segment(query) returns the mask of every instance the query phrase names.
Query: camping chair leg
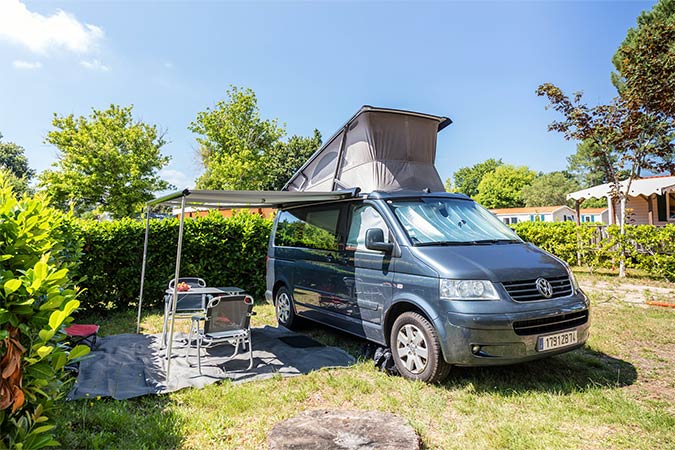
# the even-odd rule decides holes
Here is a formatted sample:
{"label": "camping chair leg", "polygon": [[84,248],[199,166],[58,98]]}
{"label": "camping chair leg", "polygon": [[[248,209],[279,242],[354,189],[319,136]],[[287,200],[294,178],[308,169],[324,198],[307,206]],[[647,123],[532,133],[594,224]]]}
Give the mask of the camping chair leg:
{"label": "camping chair leg", "polygon": [[250,362],[248,367],[247,370],[249,370],[251,369],[253,365],[253,361],[252,344],[250,334],[249,334],[247,342],[248,346],[249,354],[249,358]]}
{"label": "camping chair leg", "polygon": [[191,323],[188,336],[186,348],[186,352],[185,356],[188,367],[192,366],[190,365],[189,354],[192,340],[194,327],[194,323]]}
{"label": "camping chair leg", "polygon": [[200,375],[202,374],[201,365],[201,342],[202,340],[200,336],[198,330],[197,335],[197,346],[198,366],[198,370]]}

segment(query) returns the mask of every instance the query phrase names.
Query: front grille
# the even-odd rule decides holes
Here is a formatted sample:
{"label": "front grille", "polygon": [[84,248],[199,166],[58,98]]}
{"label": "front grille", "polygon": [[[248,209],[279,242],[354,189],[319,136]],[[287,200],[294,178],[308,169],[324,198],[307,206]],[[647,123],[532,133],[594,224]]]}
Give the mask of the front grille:
{"label": "front grille", "polygon": [[[536,283],[536,279],[526,280],[503,282],[501,283],[513,300],[521,302],[543,300],[547,299],[537,290]],[[568,296],[572,294],[572,287],[568,276],[547,278],[552,288],[552,296],[549,298],[556,298]]]}
{"label": "front grille", "polygon": [[583,311],[569,313],[551,317],[519,321],[513,322],[513,327],[516,334],[520,336],[543,334],[562,330],[576,327],[585,324],[588,320],[589,314],[587,309]]}

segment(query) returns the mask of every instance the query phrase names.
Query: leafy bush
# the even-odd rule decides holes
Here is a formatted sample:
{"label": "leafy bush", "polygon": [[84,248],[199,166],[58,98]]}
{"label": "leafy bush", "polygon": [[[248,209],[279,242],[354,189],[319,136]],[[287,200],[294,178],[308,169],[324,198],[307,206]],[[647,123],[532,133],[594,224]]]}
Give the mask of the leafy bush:
{"label": "leafy bush", "polygon": [[0,448],[14,448],[31,449],[57,445],[50,431],[53,427],[49,416],[56,400],[64,395],[67,382],[63,367],[70,361],[88,353],[87,346],[77,346],[70,351],[61,344],[65,337],[60,328],[71,321],[70,315],[80,305],[69,278],[69,267],[75,267],[79,253],[78,239],[72,235],[69,222],[63,214],[50,208],[45,198],[40,196],[17,199],[3,173],[0,173],[0,433]]}
{"label": "leafy bush", "polygon": [[576,225],[572,222],[525,222],[514,225],[514,229],[520,237],[555,255],[573,265],[585,265],[592,269],[598,267],[617,268],[623,247],[625,250],[627,267],[641,269],[652,275],[672,280],[675,280],[675,225],[670,224],[664,227],[657,227],[649,225],[627,225],[625,238],[621,237],[618,225],[602,226],[587,224]]}
{"label": "leafy bush", "polygon": [[[205,279],[210,286],[237,286],[250,292],[257,298],[263,298],[265,285],[265,260],[272,221],[246,212],[241,212],[228,219],[215,213],[199,218],[185,220],[181,272],[181,276],[198,276]],[[93,310],[124,308],[137,304],[139,294],[145,223],[128,219],[108,222],[80,221],[79,232],[84,242],[84,253],[79,271],[81,287],[86,288],[81,297],[83,307]],[[150,225],[144,291],[144,305],[152,306],[160,303],[169,280],[174,277],[179,221],[175,219],[151,220]]]}

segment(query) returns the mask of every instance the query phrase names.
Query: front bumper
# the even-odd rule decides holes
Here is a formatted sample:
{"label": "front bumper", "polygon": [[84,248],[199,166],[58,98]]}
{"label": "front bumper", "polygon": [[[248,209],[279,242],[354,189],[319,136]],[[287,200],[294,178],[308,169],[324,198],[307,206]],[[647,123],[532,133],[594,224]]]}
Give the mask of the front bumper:
{"label": "front bumper", "polygon": [[[449,312],[444,325],[445,339],[442,345],[446,362],[460,366],[482,366],[514,364],[567,352],[583,346],[590,334],[590,314],[586,302],[580,302],[564,308],[557,307],[517,313],[491,314],[468,314]],[[539,337],[577,329],[577,342],[571,345],[545,351],[537,351],[537,345]],[[513,325],[540,321],[551,323],[550,327],[535,327],[530,331],[516,331]],[[568,326],[562,319],[571,315],[581,315],[585,312],[589,313],[585,323],[572,323]],[[476,352],[474,346],[479,346],[480,350]]]}

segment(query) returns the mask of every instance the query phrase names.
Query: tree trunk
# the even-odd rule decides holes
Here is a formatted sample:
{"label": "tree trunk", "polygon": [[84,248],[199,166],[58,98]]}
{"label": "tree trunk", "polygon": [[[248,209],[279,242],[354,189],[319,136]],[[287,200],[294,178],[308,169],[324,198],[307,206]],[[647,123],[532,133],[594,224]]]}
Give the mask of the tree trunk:
{"label": "tree trunk", "polygon": [[625,239],[626,207],[626,201],[627,203],[626,195],[620,193],[620,235],[619,250],[620,248],[619,277],[622,278],[626,278],[626,272],[625,261],[626,257],[625,252]]}

